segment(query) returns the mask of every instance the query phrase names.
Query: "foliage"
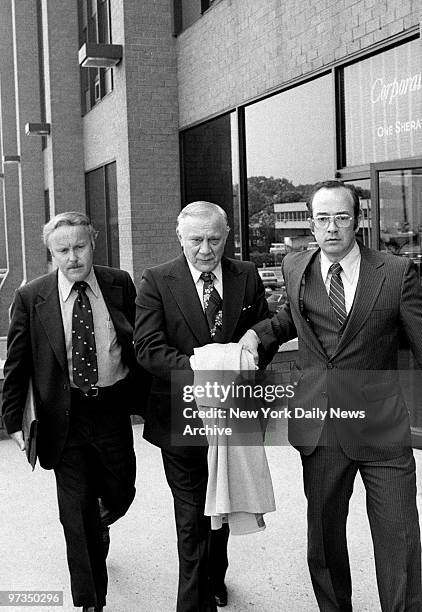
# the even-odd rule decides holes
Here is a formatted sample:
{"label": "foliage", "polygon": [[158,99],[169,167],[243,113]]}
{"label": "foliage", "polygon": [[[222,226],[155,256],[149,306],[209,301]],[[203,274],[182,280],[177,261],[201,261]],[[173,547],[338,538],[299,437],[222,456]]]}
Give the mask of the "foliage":
{"label": "foliage", "polygon": [[251,240],[251,250],[255,250],[256,254],[264,252],[268,252],[271,245],[275,240],[275,226],[276,216],[274,212],[274,204],[279,203],[295,202],[304,201],[312,188],[312,185],[305,185],[295,186],[292,182],[285,178],[276,178],[272,177],[258,176],[258,177],[248,177],[248,198],[249,220]]}

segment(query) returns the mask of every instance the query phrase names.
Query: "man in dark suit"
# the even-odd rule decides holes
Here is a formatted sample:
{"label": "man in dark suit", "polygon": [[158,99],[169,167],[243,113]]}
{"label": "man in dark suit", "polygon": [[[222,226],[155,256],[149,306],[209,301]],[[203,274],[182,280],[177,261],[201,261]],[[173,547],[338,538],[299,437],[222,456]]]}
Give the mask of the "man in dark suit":
{"label": "man in dark suit", "polygon": [[262,283],[253,264],[222,257],[229,229],[225,212],[217,205],[207,202],[193,202],[183,209],[178,217],[177,232],[184,254],[169,262],[145,271],[139,289],[136,302],[135,347],[139,363],[153,376],[144,429],[144,438],[161,448],[165,474],[174,498],[179,558],[179,582],[177,612],[201,612],[215,610],[215,605],[227,605],[227,596],[224,580],[227,565],[227,527],[212,533],[209,552],[210,526],[209,517],[203,517],[207,482],[207,447],[172,445],[171,394],[171,374],[178,370],[191,371],[190,360],[195,348],[214,342],[237,342],[247,328],[268,316],[268,308]]}
{"label": "man in dark suit", "polygon": [[32,379],[39,422],[37,450],[41,467],[55,470],[60,519],[64,529],[74,605],[90,612],[102,610],[106,603],[107,581],[106,559],[109,541],[108,525],[124,515],[133,500],[135,492],[135,459],[129,411],[131,377],[138,368],[133,347],[133,327],[135,311],[135,289],[129,274],[120,270],[92,265],[96,233],[86,216],[76,211],[58,214],[44,226],[43,236],[58,270],[30,282],[16,290],[8,338],[8,353],[4,368],[3,417],[8,432],[23,451],[22,416],[29,379]]}
{"label": "man in dark suit", "polygon": [[289,303],[271,319],[255,326],[241,340],[253,353],[259,345],[271,356],[281,343],[298,336],[299,350],[293,378],[296,390],[292,406],[308,411],[309,419],[299,409],[289,421],[289,440],[301,452],[305,493],[308,501],[308,562],[315,594],[321,611],[352,611],[352,589],[346,538],[348,506],[356,473],[360,472],[367,492],[367,509],[372,535],[381,608],[385,612],[422,611],[420,534],[416,501],[415,464],[411,447],[409,417],[398,382],[397,355],[400,334],[406,336],[420,367],[422,363],[422,292],[411,260],[367,249],[355,241],[359,215],[359,198],[355,188],[338,181],[328,181],[317,185],[310,199],[311,228],[320,249],[287,255],[283,262],[283,271]]}

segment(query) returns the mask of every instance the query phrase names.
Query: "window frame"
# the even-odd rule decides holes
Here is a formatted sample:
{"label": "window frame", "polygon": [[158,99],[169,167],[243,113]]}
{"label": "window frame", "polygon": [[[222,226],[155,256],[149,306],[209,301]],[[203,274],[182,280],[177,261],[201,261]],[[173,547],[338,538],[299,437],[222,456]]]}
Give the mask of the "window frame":
{"label": "window frame", "polygon": [[336,178],[347,180],[357,180],[365,178],[371,178],[371,173],[370,166],[374,163],[384,163],[382,162],[375,162],[358,165],[347,165],[346,146],[345,113],[344,70],[344,69],[352,65],[360,62],[398,47],[419,39],[420,44],[422,44],[422,34],[418,28],[412,28],[404,33],[394,37],[394,40],[384,41],[383,45],[374,45],[371,51],[367,49],[340,63],[334,67],[335,91],[336,139],[337,158],[336,161]]}
{"label": "window frame", "polygon": [[198,10],[198,15],[196,19],[195,19],[185,26],[184,27],[183,20],[183,0],[173,0],[172,4],[173,20],[173,35],[176,37],[195,23],[215,4],[220,0],[192,0],[192,2],[196,2],[196,6]]}
{"label": "window frame", "polygon": [[[95,172],[100,172],[100,180],[99,182],[102,193],[102,206],[101,215],[104,219],[104,236],[105,254],[106,261],[101,261],[101,265],[105,265],[115,267],[119,267],[120,261],[120,250],[119,231],[115,235],[111,230],[110,222],[111,210],[111,200],[112,196],[110,188],[109,172],[114,164],[115,181],[114,182],[117,189],[117,164],[115,159],[109,162],[91,169],[85,172],[85,184],[86,206],[87,214],[92,220],[94,227],[96,226],[92,194],[90,198],[89,179],[89,175]],[[113,241],[115,249],[118,261],[113,260]],[[118,211],[118,195],[116,190],[116,209]]]}
{"label": "window frame", "polygon": [[[110,44],[112,41],[112,34],[111,11],[110,0],[78,0],[78,20],[79,48],[84,44],[88,42],[93,43],[103,43]],[[114,77],[113,68],[86,68],[80,67],[81,110],[83,117],[107,95],[113,91],[114,87]],[[100,15],[105,16],[106,24],[100,23]],[[110,76],[109,80],[106,76],[107,72]],[[110,88],[106,87],[109,82]]]}
{"label": "window frame", "polygon": [[349,166],[344,166],[345,156],[344,106],[342,95],[344,94],[342,72],[347,66],[411,41],[417,39],[422,43],[422,34],[419,30],[419,26],[414,26],[405,31],[393,36],[388,39],[375,44],[368,48],[354,53],[345,59],[335,61],[330,64],[309,73],[293,79],[270,91],[252,98],[235,107],[227,108],[221,113],[216,113],[188,125],[179,130],[180,158],[180,172],[182,191],[182,201],[184,201],[184,167],[183,134],[192,128],[202,125],[229,113],[237,112],[239,176],[239,224],[241,244],[241,259],[249,261],[249,236],[250,230],[249,226],[246,158],[246,142],[245,109],[251,105],[284,92],[331,73],[333,81],[334,129],[334,136],[335,140],[333,166],[333,177],[347,181],[371,179],[371,165]]}

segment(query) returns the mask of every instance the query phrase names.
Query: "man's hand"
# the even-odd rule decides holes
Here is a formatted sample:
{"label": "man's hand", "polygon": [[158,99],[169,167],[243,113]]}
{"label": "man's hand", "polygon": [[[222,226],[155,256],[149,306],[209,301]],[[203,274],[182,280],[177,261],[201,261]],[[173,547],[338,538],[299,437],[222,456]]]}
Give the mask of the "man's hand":
{"label": "man's hand", "polygon": [[252,329],[248,329],[239,341],[239,343],[243,345],[244,348],[251,352],[253,356],[256,366],[258,363],[258,351],[259,339],[256,333]]}
{"label": "man's hand", "polygon": [[10,436],[16,443],[21,451],[25,451],[25,445],[24,441],[23,432],[22,431],[18,431],[11,434],[10,435]]}

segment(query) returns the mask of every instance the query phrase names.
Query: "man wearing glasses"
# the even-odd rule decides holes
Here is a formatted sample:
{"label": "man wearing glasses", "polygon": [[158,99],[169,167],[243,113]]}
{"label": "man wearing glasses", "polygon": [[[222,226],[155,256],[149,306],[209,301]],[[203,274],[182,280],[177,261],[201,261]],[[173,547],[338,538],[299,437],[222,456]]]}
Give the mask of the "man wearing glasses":
{"label": "man wearing glasses", "polygon": [[308,562],[315,595],[321,611],[352,611],[352,589],[346,535],[348,507],[356,474],[360,472],[366,490],[368,515],[373,540],[379,596],[383,612],[422,610],[420,533],[416,501],[415,464],[411,446],[409,416],[398,382],[397,359],[399,340],[407,339],[420,368],[422,364],[422,293],[412,261],[366,248],[355,240],[359,217],[359,197],[354,187],[338,181],[327,181],[316,185],[309,201],[311,229],[319,246],[317,250],[290,254],[283,260],[283,272],[289,302],[273,318],[257,324],[240,341],[256,355],[259,342],[268,356],[276,352],[280,344],[297,336],[299,345],[296,367],[292,374],[296,392],[291,404],[293,418],[289,420],[289,440],[301,453],[305,494],[308,501]]}

